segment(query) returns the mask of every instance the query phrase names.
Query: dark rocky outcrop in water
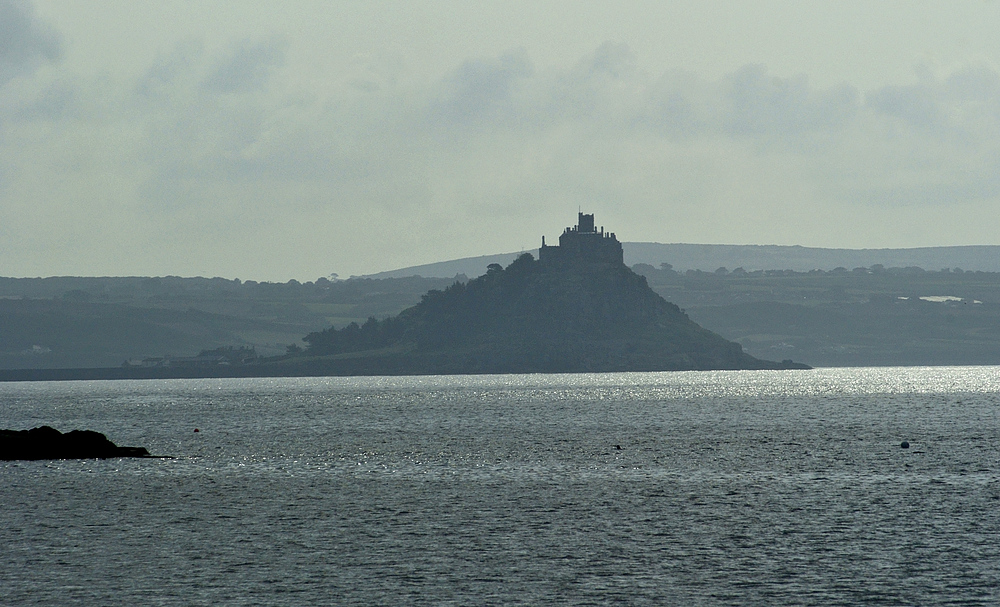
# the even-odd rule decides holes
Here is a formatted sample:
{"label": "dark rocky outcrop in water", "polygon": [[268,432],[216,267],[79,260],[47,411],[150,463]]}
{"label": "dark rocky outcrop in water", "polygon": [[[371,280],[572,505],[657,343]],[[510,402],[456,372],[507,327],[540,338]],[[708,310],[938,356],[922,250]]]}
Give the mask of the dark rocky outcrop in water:
{"label": "dark rocky outcrop in water", "polygon": [[19,460],[70,459],[101,459],[123,457],[152,457],[144,447],[118,447],[104,435],[96,431],[78,430],[63,433],[49,426],[43,426],[29,430],[0,430],[0,460],[6,461]]}

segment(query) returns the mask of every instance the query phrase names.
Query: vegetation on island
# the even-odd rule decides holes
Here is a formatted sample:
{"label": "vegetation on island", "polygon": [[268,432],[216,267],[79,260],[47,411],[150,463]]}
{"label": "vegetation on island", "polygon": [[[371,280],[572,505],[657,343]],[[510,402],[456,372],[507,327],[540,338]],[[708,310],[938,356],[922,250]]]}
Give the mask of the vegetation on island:
{"label": "vegetation on island", "polygon": [[456,282],[443,290],[431,290],[414,306],[392,317],[315,332],[303,338],[308,347],[293,359],[317,368],[325,367],[332,373],[473,373],[626,371],[710,369],[753,369],[803,367],[787,361],[783,364],[759,360],[744,353],[741,347],[697,325],[675,305],[666,301],[649,288],[645,279],[622,264],[574,264],[551,267],[524,253],[506,268],[492,263],[484,275],[466,282]]}

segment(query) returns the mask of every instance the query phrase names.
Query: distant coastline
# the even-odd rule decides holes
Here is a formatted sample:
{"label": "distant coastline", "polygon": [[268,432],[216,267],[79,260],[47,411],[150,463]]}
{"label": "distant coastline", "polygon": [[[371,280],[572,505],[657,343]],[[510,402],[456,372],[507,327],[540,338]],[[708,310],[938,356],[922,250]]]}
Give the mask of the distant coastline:
{"label": "distant coastline", "polygon": [[[626,263],[640,246],[652,247],[648,263],[634,263],[630,268],[645,277],[653,291],[686,311],[694,322],[740,344],[749,355],[768,360],[797,359],[819,367],[1000,365],[1000,273],[987,268],[1000,263],[1000,247],[983,246],[864,250],[818,249],[830,253],[873,254],[862,260],[833,259],[841,264],[829,270],[784,270],[780,267],[805,263],[817,249],[789,247],[622,243]],[[261,283],[220,278],[140,277],[0,278],[0,380],[303,376],[349,373],[250,367],[244,361],[205,369],[196,353],[231,348],[255,350],[262,364],[304,347],[304,334],[390,317],[419,302],[428,291],[442,290],[486,271],[488,261],[504,256],[471,257],[481,268],[443,277],[319,279],[313,282]],[[718,257],[700,257],[704,270],[683,269],[692,264],[681,255],[657,257],[655,251],[672,245],[717,256],[744,249],[748,257],[726,262]],[[755,271],[761,256],[769,251],[799,256],[782,258]],[[895,254],[911,256],[892,263],[887,256]],[[122,370],[123,365],[151,368]]]}
{"label": "distant coastline", "polygon": [[303,377],[327,374],[311,374],[307,372],[299,372],[289,369],[284,371],[268,366],[249,365],[240,367],[212,367],[192,368],[170,367],[148,368],[112,367],[104,368],[60,368],[10,369],[0,370],[0,382],[65,381],[113,380],[185,379],[243,378],[264,377]]}
{"label": "distant coastline", "polygon": [[[296,368],[283,368],[275,366],[264,365],[243,367],[194,369],[186,368],[158,368],[152,369],[118,368],[42,369],[28,369],[0,370],[0,383],[63,381],[163,380],[168,379],[227,379],[305,377],[355,377],[400,376],[415,375],[411,373],[387,373],[365,372],[361,370],[338,372],[331,372],[325,369],[311,369],[307,366]],[[481,375],[481,373],[451,373],[448,375]],[[553,372],[545,374],[562,374],[574,372]],[[791,369],[807,368],[804,364]]]}

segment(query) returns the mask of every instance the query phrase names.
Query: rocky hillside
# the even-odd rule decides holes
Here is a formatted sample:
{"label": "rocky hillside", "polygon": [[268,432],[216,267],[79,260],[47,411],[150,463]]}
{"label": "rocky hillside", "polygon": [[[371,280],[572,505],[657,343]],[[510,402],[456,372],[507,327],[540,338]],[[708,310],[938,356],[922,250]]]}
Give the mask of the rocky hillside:
{"label": "rocky hillside", "polygon": [[505,269],[494,263],[482,277],[426,293],[421,302],[396,316],[310,334],[305,339],[309,347],[300,356],[288,358],[282,363],[337,374],[570,372],[736,369],[762,369],[804,367],[787,361],[781,364],[757,359],[743,352],[741,347],[699,326],[675,305],[664,300],[649,288],[645,279],[622,264],[578,264],[547,266],[525,253]]}

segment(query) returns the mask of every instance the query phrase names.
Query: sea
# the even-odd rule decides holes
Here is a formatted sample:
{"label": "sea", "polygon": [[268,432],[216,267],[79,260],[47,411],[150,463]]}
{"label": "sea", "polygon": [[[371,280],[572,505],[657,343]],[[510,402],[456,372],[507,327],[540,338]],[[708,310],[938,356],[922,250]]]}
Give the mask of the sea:
{"label": "sea", "polygon": [[99,430],[119,445],[145,447],[161,458],[0,462],[0,605],[1000,605],[1000,366],[593,374],[39,382],[0,384],[0,427]]}

